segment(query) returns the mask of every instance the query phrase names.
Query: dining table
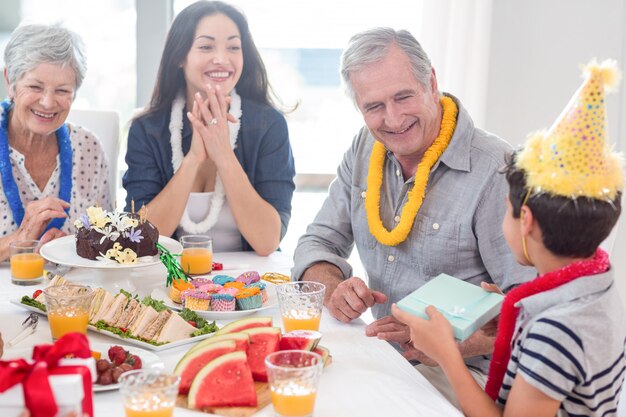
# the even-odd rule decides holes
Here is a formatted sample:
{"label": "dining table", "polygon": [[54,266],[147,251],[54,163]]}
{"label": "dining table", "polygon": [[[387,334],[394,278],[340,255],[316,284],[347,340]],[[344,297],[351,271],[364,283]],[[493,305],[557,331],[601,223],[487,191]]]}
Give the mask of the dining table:
{"label": "dining table", "polygon": [[[324,369],[319,385],[314,413],[315,417],[332,417],[353,416],[357,417],[400,416],[462,416],[408,361],[387,342],[365,334],[366,323],[359,318],[346,324],[333,318],[328,311],[324,309],[319,331],[323,334],[320,344],[330,350],[333,362]],[[62,267],[65,278],[71,281],[118,292],[120,288],[142,296],[152,294],[155,289],[166,286],[166,269],[161,263],[128,269],[71,267]],[[45,284],[26,286],[12,284],[8,261],[0,264],[0,331],[5,342],[11,339],[22,330],[21,324],[30,312],[14,303],[24,295],[31,295],[37,289],[43,288]],[[251,252],[214,253],[214,261],[223,264],[223,270],[215,273],[232,275],[251,270],[261,273],[274,272],[289,275],[292,265],[292,256],[279,251],[263,258]],[[119,389],[94,393],[94,417],[123,416],[124,412]],[[36,345],[53,342],[46,317],[42,315],[34,333],[12,347],[5,346],[5,353],[15,349],[31,348]],[[172,371],[182,356],[194,344],[188,344],[153,352],[157,355],[166,371]],[[91,344],[127,344],[125,341],[89,330],[86,334]],[[273,307],[253,314],[260,316],[272,316],[274,326],[282,326],[278,307]],[[174,417],[213,415],[178,407],[174,411]],[[253,415],[260,417],[275,415],[272,406],[268,405]],[[218,326],[226,325],[229,321],[217,321]]]}

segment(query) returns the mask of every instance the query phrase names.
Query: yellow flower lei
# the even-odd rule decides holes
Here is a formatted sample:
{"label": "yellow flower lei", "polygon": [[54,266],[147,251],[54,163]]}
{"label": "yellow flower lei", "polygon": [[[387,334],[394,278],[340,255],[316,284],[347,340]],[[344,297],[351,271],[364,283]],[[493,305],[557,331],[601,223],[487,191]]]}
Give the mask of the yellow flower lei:
{"label": "yellow flower lei", "polygon": [[440,103],[443,109],[443,115],[439,135],[425,153],[417,168],[414,187],[408,194],[408,200],[402,210],[398,225],[390,231],[385,228],[380,217],[380,189],[382,185],[384,164],[386,155],[386,150],[383,144],[377,141],[375,142],[371,153],[367,181],[367,188],[365,200],[365,208],[370,232],[382,245],[395,246],[405,241],[410,232],[416,216],[422,204],[430,170],[448,146],[455,129],[458,109],[454,101],[450,97],[440,97]]}

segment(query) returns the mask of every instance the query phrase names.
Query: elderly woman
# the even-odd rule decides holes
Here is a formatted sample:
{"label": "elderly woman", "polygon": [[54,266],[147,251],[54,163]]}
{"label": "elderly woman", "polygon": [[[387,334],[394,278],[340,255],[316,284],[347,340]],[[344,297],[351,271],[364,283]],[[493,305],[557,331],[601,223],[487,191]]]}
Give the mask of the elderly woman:
{"label": "elderly woman", "polygon": [[111,208],[107,182],[108,163],[98,139],[90,132],[78,126],[65,124],[73,101],[85,75],[86,65],[83,42],[75,33],[59,26],[29,25],[16,28],[7,44],[4,55],[4,78],[9,98],[0,104],[0,172],[1,176],[0,199],[0,261],[8,258],[10,241],[40,239],[42,243],[73,232],[72,219],[76,218],[89,206],[97,203],[104,208]]}

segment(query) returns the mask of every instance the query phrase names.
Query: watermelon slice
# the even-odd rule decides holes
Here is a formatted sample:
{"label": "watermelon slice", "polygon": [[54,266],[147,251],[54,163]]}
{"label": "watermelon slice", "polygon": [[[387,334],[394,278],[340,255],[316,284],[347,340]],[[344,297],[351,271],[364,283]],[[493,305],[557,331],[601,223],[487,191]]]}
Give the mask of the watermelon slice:
{"label": "watermelon slice", "polygon": [[188,400],[189,408],[200,410],[215,407],[227,407],[232,406],[253,407],[257,406],[257,397],[253,378],[244,352],[236,351],[221,356],[215,359],[202,368],[193,381],[189,391]]}
{"label": "watermelon slice", "polygon": [[193,346],[185,355],[185,356],[189,354],[197,349],[200,349],[210,344],[227,340],[233,340],[236,344],[236,350],[239,350],[245,352],[247,351],[249,343],[249,335],[242,333],[227,333],[225,334],[211,337],[200,342]]}
{"label": "watermelon slice", "polygon": [[329,365],[331,361],[330,350],[320,345],[319,345],[314,349],[312,350],[313,352],[318,354],[322,357],[324,365],[325,366]]}
{"label": "watermelon slice", "polygon": [[189,392],[192,382],[201,369],[214,359],[227,353],[236,351],[236,343],[231,340],[225,340],[223,341],[214,343],[198,349],[189,352],[179,361],[174,370],[175,374],[181,377],[179,388],[179,394],[186,394]]}
{"label": "watermelon slice", "polygon": [[214,334],[219,335],[238,332],[247,329],[261,327],[272,327],[272,317],[253,317],[251,318],[247,318],[234,321],[223,327]]}
{"label": "watermelon slice", "polygon": [[308,350],[310,351],[316,348],[322,336],[322,334],[316,331],[304,330],[294,330],[282,335],[279,346],[279,350]]}
{"label": "watermelon slice", "polygon": [[264,360],[267,355],[278,350],[281,336],[281,329],[277,327],[261,327],[244,330],[241,332],[248,334],[250,338],[250,344],[247,353],[248,361],[254,381],[267,382],[267,371]]}

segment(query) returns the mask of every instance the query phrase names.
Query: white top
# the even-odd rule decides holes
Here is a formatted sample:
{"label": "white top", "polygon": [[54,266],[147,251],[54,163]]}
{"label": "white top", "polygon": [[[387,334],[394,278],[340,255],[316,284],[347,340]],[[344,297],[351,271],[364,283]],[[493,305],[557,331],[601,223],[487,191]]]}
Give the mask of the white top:
{"label": "white top", "polygon": [[[107,210],[111,210],[108,179],[108,161],[99,141],[93,133],[79,126],[71,125],[69,135],[72,146],[72,157],[73,161],[72,176],[72,192],[68,216],[61,230],[68,234],[73,234],[75,230],[73,223],[78,216],[85,213],[87,207],[97,204]],[[60,188],[60,159],[57,155],[56,166],[43,191],[39,189],[26,169],[24,155],[10,147],[9,154],[13,175],[17,185],[24,208],[30,201],[42,199],[51,196],[58,197]],[[17,230],[18,226],[15,221],[0,182],[0,237],[5,236]]]}
{"label": "white top", "polygon": [[[209,230],[203,234],[210,236],[213,240],[213,252],[224,252],[241,251],[242,247],[241,236],[231,211],[227,200],[225,200],[215,225]],[[212,192],[191,192],[185,209],[191,221],[195,223],[199,223],[205,219],[209,212],[211,199],[214,193]],[[190,234],[181,225],[177,229],[177,236],[179,237]]]}

